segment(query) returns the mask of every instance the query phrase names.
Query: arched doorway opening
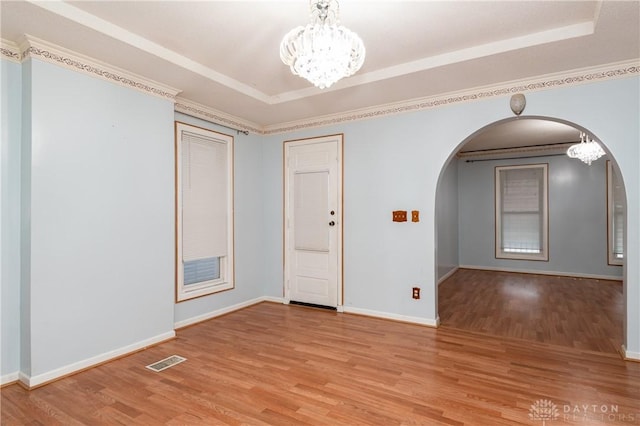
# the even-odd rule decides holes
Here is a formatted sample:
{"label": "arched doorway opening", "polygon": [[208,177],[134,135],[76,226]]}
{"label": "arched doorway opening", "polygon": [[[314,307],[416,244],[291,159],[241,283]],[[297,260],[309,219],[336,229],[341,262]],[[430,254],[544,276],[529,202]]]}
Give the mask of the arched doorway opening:
{"label": "arched doorway opening", "polygon": [[[436,296],[440,325],[485,333],[606,352],[617,352],[624,343],[625,300],[622,262],[612,261],[611,252],[624,247],[626,239],[624,188],[615,160],[606,147],[606,141],[598,141],[606,152],[605,156],[589,165],[566,156],[567,147],[578,142],[581,132],[597,137],[578,124],[550,117],[529,116],[509,118],[489,124],[470,135],[452,153],[440,172],[436,194]],[[524,256],[500,257],[497,240],[505,223],[500,221],[498,170],[513,168],[528,168],[543,164],[547,174],[546,191],[547,228],[540,230],[540,238],[547,240],[547,258],[529,259]],[[619,182],[618,199],[623,208],[616,210],[610,207],[615,191],[611,176],[617,177]],[[517,209],[511,217],[532,215],[531,208]],[[615,220],[618,211],[622,220]]]}

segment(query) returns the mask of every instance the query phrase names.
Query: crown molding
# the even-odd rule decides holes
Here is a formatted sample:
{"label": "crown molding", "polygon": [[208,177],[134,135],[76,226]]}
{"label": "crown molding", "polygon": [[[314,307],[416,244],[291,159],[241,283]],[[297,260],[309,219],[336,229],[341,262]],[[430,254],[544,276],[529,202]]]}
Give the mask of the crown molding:
{"label": "crown molding", "polygon": [[175,111],[199,118],[219,125],[239,131],[247,131],[259,134],[264,134],[262,127],[257,124],[253,123],[209,107],[177,96],[175,103]]}
{"label": "crown molding", "polygon": [[[129,45],[211,80],[268,105],[280,104],[310,97],[316,96],[320,93],[314,86],[273,95],[269,95],[251,86],[230,77],[126,29],[63,1],[49,1],[27,0],[33,5]],[[595,11],[592,20],[554,28],[497,41],[473,46],[380,69],[366,73],[359,73],[323,91],[325,93],[388,79],[451,64],[491,55],[568,39],[592,35],[596,27],[602,0],[597,0],[594,7]]]}
{"label": "crown molding", "polygon": [[273,134],[286,133],[311,128],[323,127],[374,118],[424,110],[453,104],[469,102],[518,93],[526,93],[568,86],[572,86],[601,81],[622,78],[640,74],[640,60],[635,59],[601,66],[586,68],[560,73],[550,74],[528,79],[517,80],[496,85],[480,87],[464,91],[447,93],[430,97],[418,98],[412,100],[355,110],[343,113],[322,116],[311,119],[265,126],[263,130],[263,134]]}
{"label": "crown molding", "polygon": [[20,63],[22,58],[20,50],[18,45],[11,41],[4,39],[0,39],[0,53],[1,57],[8,60],[13,62]]}
{"label": "crown molding", "polygon": [[526,93],[640,75],[640,59],[636,59],[594,67],[579,69],[471,89],[376,106],[335,114],[320,116],[308,119],[263,126],[186,99],[177,96],[180,90],[154,81],[30,36],[26,36],[24,42],[19,45],[4,39],[0,39],[0,54],[2,58],[15,62],[21,62],[30,57],[41,59],[73,70],[94,76],[150,94],[174,101],[176,111],[228,127],[264,135],[279,134],[364,120],[435,108],[450,105],[521,93]]}
{"label": "crown molding", "polygon": [[172,87],[146,78],[92,58],[39,39],[29,35],[25,35],[24,39],[19,45],[2,40],[2,53],[3,57],[21,62],[29,58],[34,58],[58,65],[62,67],[86,74],[149,94],[174,101],[176,96],[181,90]]}

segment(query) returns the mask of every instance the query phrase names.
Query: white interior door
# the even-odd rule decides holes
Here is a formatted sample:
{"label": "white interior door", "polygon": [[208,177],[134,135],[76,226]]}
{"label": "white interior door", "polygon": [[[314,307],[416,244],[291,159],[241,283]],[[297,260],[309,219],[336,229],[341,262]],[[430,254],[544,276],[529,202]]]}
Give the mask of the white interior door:
{"label": "white interior door", "polygon": [[342,268],[341,259],[342,223],[341,165],[342,147],[342,135],[285,142],[285,300],[336,307],[342,304]]}

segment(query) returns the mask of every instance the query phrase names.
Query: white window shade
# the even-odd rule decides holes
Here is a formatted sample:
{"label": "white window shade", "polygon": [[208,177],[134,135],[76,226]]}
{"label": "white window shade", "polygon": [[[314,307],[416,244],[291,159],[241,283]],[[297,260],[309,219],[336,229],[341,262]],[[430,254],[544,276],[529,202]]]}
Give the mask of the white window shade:
{"label": "white window shade", "polygon": [[176,302],[203,296],[234,288],[233,210],[233,137],[203,128],[176,122],[176,259]]}
{"label": "white window shade", "polygon": [[509,252],[540,253],[542,249],[541,244],[541,196],[542,169],[518,169],[504,170],[500,173],[502,184],[502,251]]}
{"label": "white window shade", "polygon": [[220,142],[197,135],[189,134],[185,132],[182,138],[182,230],[183,260],[188,261],[214,257],[226,256],[228,247],[227,204],[227,147],[225,143]]}
{"label": "white window shade", "polygon": [[509,166],[496,168],[496,257],[505,258],[540,260],[547,260],[547,188],[546,165]]}

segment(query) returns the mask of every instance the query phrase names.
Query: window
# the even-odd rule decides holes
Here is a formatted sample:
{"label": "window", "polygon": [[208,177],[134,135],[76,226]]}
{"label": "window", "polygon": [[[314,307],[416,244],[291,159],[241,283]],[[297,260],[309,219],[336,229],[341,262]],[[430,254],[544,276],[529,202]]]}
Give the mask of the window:
{"label": "window", "polygon": [[619,173],[610,161],[607,161],[607,198],[608,212],[607,216],[608,220],[608,263],[611,265],[622,265],[624,258],[624,249],[623,245],[624,239],[624,228],[626,204],[624,188]]}
{"label": "window", "polygon": [[532,165],[508,166],[496,167],[495,174],[496,254],[496,258],[548,261],[548,164],[536,164]]}
{"label": "window", "polygon": [[233,137],[182,123],[176,121],[176,301],[178,302],[229,289],[234,287],[233,231]]}

